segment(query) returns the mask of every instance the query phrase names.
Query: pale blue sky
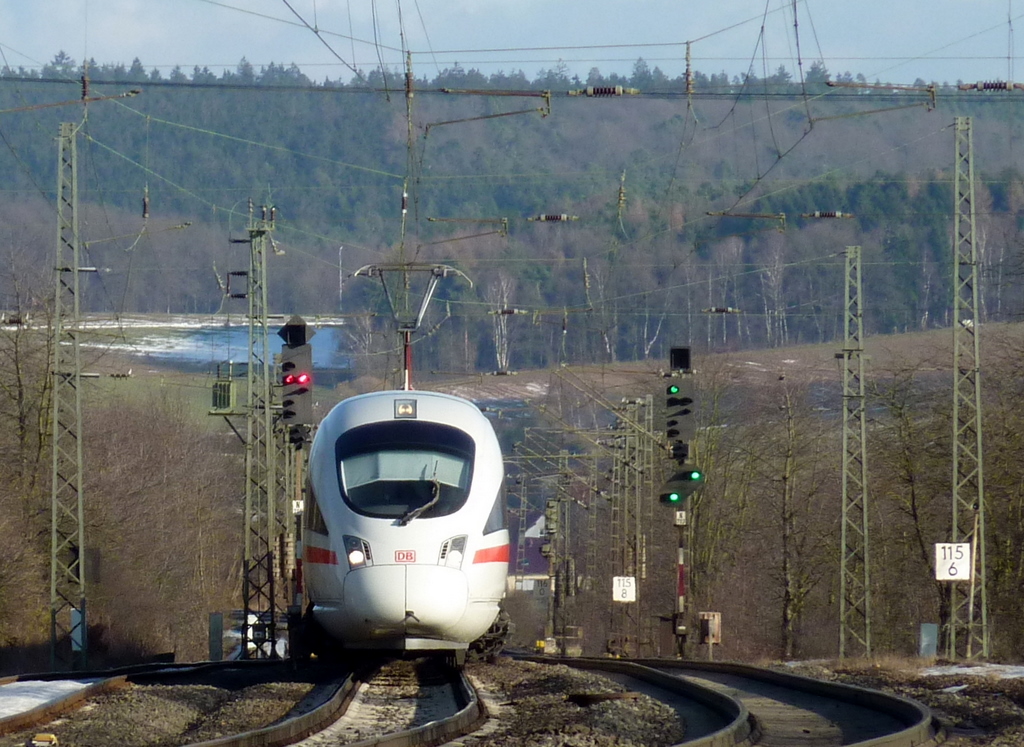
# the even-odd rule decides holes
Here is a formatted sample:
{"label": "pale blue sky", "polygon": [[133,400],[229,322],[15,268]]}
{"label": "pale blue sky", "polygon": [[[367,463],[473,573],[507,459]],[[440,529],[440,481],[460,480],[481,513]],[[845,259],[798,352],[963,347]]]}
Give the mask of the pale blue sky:
{"label": "pale blue sky", "polygon": [[[233,69],[243,56],[257,67],[270,63],[297,63],[311,78],[351,79],[350,64],[365,71],[383,61],[394,68],[402,64],[399,9],[417,74],[429,77],[455,62],[487,72],[522,70],[531,78],[561,61],[584,79],[589,69],[628,74],[639,56],[674,78],[684,71],[685,41],[691,41],[695,70],[738,74],[752,66],[758,76],[781,65],[796,74],[797,40],[805,66],[822,57],[831,73],[849,71],[890,82],[978,80],[1024,78],[1024,64],[1015,64],[1014,38],[1024,32],[1024,0],[860,0],[856,3],[831,0],[797,0],[798,35],[794,32],[793,0],[418,0],[131,0],[0,0],[0,48],[10,66],[39,67],[62,49],[79,62],[87,56],[102,62],[130,63],[136,56],[149,68],[208,66],[218,72],[225,66]],[[320,30],[338,58],[308,29],[296,14]]]}

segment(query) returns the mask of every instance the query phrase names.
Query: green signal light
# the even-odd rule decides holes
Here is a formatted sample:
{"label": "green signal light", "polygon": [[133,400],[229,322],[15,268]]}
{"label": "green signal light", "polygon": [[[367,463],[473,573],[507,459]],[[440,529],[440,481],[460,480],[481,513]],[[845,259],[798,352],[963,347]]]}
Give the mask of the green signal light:
{"label": "green signal light", "polygon": [[667,500],[672,503],[679,502],[682,497],[680,493],[676,492],[672,492],[667,495]]}
{"label": "green signal light", "polygon": [[681,388],[677,385],[672,384],[667,387],[667,394],[673,395],[679,393],[680,389]]}
{"label": "green signal light", "polygon": [[692,481],[698,481],[703,478],[703,474],[698,470],[694,470],[687,473],[688,479]]}

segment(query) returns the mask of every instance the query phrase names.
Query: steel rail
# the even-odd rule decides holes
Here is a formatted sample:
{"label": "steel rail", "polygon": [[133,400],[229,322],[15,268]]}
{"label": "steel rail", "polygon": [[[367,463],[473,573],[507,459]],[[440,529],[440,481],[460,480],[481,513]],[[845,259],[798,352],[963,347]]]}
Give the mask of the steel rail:
{"label": "steel rail", "polygon": [[883,713],[904,724],[906,728],[894,733],[855,743],[848,747],[920,747],[939,744],[946,740],[945,729],[927,706],[904,697],[849,684],[820,680],[796,674],[738,663],[649,659],[635,661],[640,665],[650,667],[734,674],[806,693],[823,696]]}
{"label": "steel rail", "polygon": [[543,664],[558,664],[586,670],[624,674],[635,679],[652,684],[669,692],[687,697],[701,704],[722,717],[726,722],[726,726],[708,735],[681,743],[687,747],[736,747],[746,745],[755,745],[758,734],[756,722],[742,702],[725,694],[679,678],[661,671],[637,660],[584,658],[563,658],[532,656],[517,656],[516,658]]}

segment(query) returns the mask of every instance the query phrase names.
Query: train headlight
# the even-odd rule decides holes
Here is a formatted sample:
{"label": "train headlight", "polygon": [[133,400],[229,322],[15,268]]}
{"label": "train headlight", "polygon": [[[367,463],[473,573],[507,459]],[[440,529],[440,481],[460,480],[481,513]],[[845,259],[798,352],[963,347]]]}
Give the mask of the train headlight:
{"label": "train headlight", "polygon": [[350,570],[372,565],[372,556],[369,544],[366,540],[353,536],[345,535],[343,539],[346,557]]}
{"label": "train headlight", "polygon": [[439,565],[453,568],[460,569],[463,561],[467,539],[467,535],[461,535],[449,539],[442,543],[439,555]]}

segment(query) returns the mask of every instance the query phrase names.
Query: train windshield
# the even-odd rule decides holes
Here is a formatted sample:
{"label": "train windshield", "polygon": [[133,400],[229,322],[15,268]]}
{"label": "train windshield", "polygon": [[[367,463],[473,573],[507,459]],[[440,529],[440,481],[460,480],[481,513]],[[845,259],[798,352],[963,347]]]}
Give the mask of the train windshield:
{"label": "train windshield", "polygon": [[467,434],[451,427],[433,423],[401,421],[365,425],[348,431],[337,441],[337,452],[341,491],[347,504],[358,513],[379,518],[397,518],[402,525],[418,518],[430,518],[448,515],[462,507],[468,496],[472,476],[473,442]]}

